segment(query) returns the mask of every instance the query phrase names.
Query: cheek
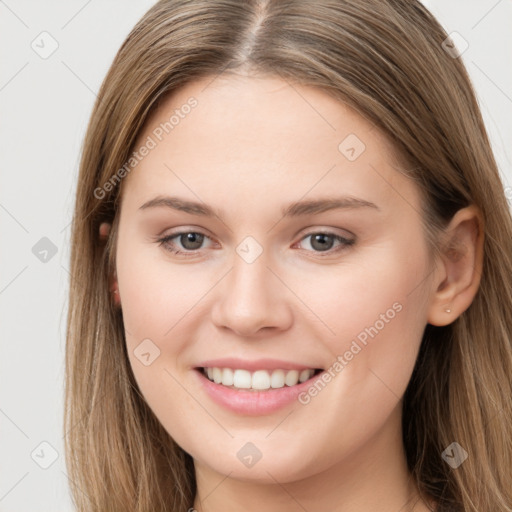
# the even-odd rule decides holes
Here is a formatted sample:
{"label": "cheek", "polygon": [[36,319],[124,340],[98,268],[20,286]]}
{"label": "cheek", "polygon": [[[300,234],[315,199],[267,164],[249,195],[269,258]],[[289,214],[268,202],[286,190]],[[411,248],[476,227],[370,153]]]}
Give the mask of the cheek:
{"label": "cheek", "polygon": [[141,245],[120,243],[118,248],[117,267],[117,274],[125,328],[127,332],[157,340],[163,340],[177,322],[187,315],[187,311],[197,303],[208,288],[208,283],[191,270],[190,266],[184,269],[181,265],[177,265],[165,260],[161,249],[155,244]]}
{"label": "cheek", "polygon": [[[179,410],[193,405],[190,397],[173,378],[181,379],[183,370],[180,365],[180,361],[190,348],[190,340],[200,338],[196,331],[202,324],[198,320],[198,316],[203,316],[205,303],[203,299],[218,279],[218,274],[210,269],[205,269],[201,272],[193,270],[193,265],[179,265],[169,262],[162,253],[163,250],[152,245],[145,246],[125,242],[129,237],[120,237],[116,264],[128,356],[136,380],[142,393],[153,410],[160,416],[164,408],[169,412],[179,413]],[[179,374],[174,370],[179,367]]]}
{"label": "cheek", "polygon": [[415,245],[411,239],[377,246],[367,250],[363,256],[347,259],[347,263],[336,268],[332,267],[325,274],[302,278],[297,293],[319,318],[326,327],[322,341],[332,356],[332,364],[340,357],[346,379],[350,380],[349,388],[363,384],[367,387],[372,381],[378,387],[386,386],[399,397],[405,389],[414,366],[427,318],[427,304],[423,292],[428,270],[427,252],[419,235]]}
{"label": "cheek", "polygon": [[[176,368],[179,364],[179,359],[195,328],[195,316],[200,309],[200,299],[205,293],[205,285],[201,279],[191,279],[191,273],[183,271],[182,267],[168,263],[154,246],[146,247],[120,241],[118,248],[117,270],[128,356],[132,370],[140,391],[151,409],[172,435],[179,439],[186,438],[192,425],[185,420],[192,415],[200,416],[201,411],[197,411],[197,404],[181,384],[183,376]],[[175,422],[176,417],[184,418],[182,422]]]}

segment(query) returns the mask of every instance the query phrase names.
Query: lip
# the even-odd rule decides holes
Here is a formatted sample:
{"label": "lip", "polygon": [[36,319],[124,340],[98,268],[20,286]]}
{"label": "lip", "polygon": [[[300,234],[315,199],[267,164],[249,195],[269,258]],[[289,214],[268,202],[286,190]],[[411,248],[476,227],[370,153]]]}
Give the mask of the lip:
{"label": "lip", "polygon": [[[248,391],[230,388],[210,381],[203,373],[201,368],[195,368],[193,373],[198,377],[199,383],[210,398],[212,400],[219,405],[239,415],[254,416],[261,416],[270,414],[287,406],[297,400],[299,394],[307,390],[323,373],[318,373],[305,382],[292,386],[285,386],[282,388],[271,389],[262,391]],[[249,369],[236,366],[234,368]],[[298,369],[296,366],[290,369]],[[223,367],[230,367],[228,364]],[[300,367],[304,369],[308,367]],[[281,367],[275,367],[279,368],[286,369]],[[256,369],[263,369],[259,367]]]}
{"label": "lip", "polygon": [[259,370],[273,370],[277,369],[290,370],[296,370],[300,371],[306,369],[316,369],[320,367],[316,366],[310,366],[281,360],[265,358],[266,359],[248,360],[244,360],[236,358],[223,358],[221,359],[209,360],[198,363],[195,367],[198,368],[211,368],[216,367],[220,368],[243,369],[253,372]]}

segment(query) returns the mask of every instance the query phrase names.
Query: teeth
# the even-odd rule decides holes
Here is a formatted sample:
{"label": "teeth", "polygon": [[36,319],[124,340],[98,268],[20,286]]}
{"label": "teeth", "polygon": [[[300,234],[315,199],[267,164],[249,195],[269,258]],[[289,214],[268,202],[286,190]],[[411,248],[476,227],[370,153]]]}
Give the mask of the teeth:
{"label": "teeth", "polygon": [[270,372],[266,370],[258,370],[254,372],[250,372],[242,369],[236,369],[212,367],[214,368],[204,368],[203,373],[213,382],[229,387],[240,389],[267,390],[271,388],[277,389],[285,386],[292,386],[304,382],[312,377],[315,373],[315,369],[305,369],[299,372],[298,370],[284,370],[278,369]]}
{"label": "teeth", "polygon": [[299,377],[299,372],[296,370],[291,370],[286,374],[285,379],[285,384],[288,386],[292,386],[298,383]]}
{"label": "teeth", "polygon": [[222,384],[226,386],[232,386],[234,382],[234,371],[228,368],[224,368],[222,371]]}
{"label": "teeth", "polygon": [[233,386],[237,388],[246,389],[251,388],[251,375],[249,371],[238,369],[234,371],[233,382]]}
{"label": "teeth", "polygon": [[285,374],[284,370],[275,370],[272,372],[271,379],[271,387],[274,388],[280,388],[284,387],[285,383]]}
{"label": "teeth", "polygon": [[307,380],[311,377],[310,370],[306,369],[307,370],[302,370],[299,376],[299,382],[301,383]]}
{"label": "teeth", "polygon": [[270,388],[270,376],[268,372],[264,370],[260,370],[253,373],[252,378],[252,388],[254,389],[265,390]]}
{"label": "teeth", "polygon": [[218,384],[222,382],[222,370],[219,368],[214,367],[213,370],[213,378],[214,382]]}

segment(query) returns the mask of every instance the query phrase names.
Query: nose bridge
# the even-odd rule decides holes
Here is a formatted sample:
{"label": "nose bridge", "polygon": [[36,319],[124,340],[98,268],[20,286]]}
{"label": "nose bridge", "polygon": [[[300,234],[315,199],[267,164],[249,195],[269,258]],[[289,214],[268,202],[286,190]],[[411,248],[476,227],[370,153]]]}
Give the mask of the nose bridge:
{"label": "nose bridge", "polygon": [[236,249],[232,262],[232,269],[226,277],[224,284],[218,295],[214,309],[213,319],[217,326],[228,327],[240,334],[254,334],[263,327],[283,329],[291,319],[290,312],[283,293],[284,289],[283,285],[268,267],[271,263],[268,253],[251,237],[247,237]]}

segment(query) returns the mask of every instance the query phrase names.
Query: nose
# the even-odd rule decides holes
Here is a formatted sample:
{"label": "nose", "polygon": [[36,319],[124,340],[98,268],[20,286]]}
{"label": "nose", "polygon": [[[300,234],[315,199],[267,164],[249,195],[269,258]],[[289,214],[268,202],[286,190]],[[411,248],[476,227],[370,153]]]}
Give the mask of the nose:
{"label": "nose", "polygon": [[269,268],[267,260],[263,254],[250,264],[245,261],[236,254],[233,260],[233,267],[216,289],[215,303],[212,307],[212,322],[221,329],[229,329],[240,336],[248,337],[261,335],[265,331],[266,333],[277,332],[288,329],[292,322],[292,310],[288,300],[292,294],[273,269]]}

